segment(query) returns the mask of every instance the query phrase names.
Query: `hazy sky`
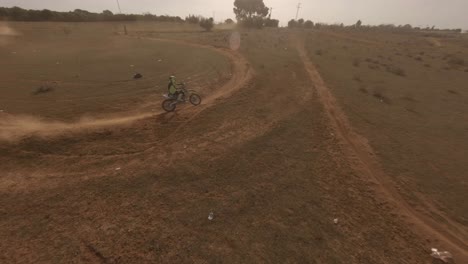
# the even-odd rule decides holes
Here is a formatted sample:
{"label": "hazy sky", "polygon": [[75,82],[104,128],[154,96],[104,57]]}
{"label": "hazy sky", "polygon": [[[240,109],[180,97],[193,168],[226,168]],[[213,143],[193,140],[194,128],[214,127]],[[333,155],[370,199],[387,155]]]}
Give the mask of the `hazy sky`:
{"label": "hazy sky", "polygon": [[[411,24],[415,26],[430,26],[435,25],[442,28],[461,28],[468,29],[468,0],[292,0],[264,0],[267,6],[274,8],[273,13],[274,18],[280,19],[282,25],[286,24],[288,20],[295,17],[297,3],[302,1],[302,7],[298,16],[318,22],[354,24],[360,18],[364,24],[380,24],[384,23],[403,24]],[[234,18],[232,10],[234,0],[120,0],[123,13],[138,13],[149,12],[160,15],[164,14],[177,15],[183,17],[189,14],[199,14],[205,16],[212,16],[215,11],[217,21],[230,17]],[[0,0],[0,6],[17,6],[30,9],[48,9],[62,11],[67,11],[79,8],[87,10],[100,12],[105,9],[117,12],[116,0]]]}

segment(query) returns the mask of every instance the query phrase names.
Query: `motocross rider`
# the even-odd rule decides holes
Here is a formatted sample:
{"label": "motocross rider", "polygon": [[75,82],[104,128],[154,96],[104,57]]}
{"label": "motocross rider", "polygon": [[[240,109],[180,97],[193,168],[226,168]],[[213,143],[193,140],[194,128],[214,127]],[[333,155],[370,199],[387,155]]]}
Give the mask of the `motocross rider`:
{"label": "motocross rider", "polygon": [[173,98],[177,98],[177,100],[181,101],[181,92],[179,92],[178,87],[179,86],[183,85],[181,84],[176,82],[176,78],[175,76],[171,76],[169,77],[169,81],[168,88],[169,96]]}

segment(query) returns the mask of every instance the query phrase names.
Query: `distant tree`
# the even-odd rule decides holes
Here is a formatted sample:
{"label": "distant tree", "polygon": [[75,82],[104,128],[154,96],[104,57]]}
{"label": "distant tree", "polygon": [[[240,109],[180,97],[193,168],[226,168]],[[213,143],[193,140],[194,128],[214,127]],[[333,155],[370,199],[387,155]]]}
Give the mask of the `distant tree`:
{"label": "distant tree", "polygon": [[454,32],[458,33],[462,33],[462,29],[454,29]]}
{"label": "distant tree", "polygon": [[43,21],[47,21],[51,20],[51,19],[53,16],[53,12],[49,10],[45,9],[41,11],[40,12],[40,19]]}
{"label": "distant tree", "polygon": [[266,27],[270,27],[277,28],[279,25],[279,20],[268,18],[266,20],[265,18],[264,25]]}
{"label": "distant tree", "polygon": [[435,26],[432,26],[431,30],[434,30],[435,28]]}
{"label": "distant tree", "polygon": [[201,17],[200,16],[190,15],[187,17],[186,17],[185,21],[192,24],[199,24],[201,20]]}
{"label": "distant tree", "polygon": [[12,20],[17,21],[24,20],[26,17],[27,11],[23,9],[15,6],[16,7],[11,8],[9,14]]}
{"label": "distant tree", "polygon": [[314,23],[310,20],[308,20],[304,23],[304,27],[307,28],[313,28],[314,27]]}
{"label": "distant tree", "polygon": [[267,16],[269,12],[269,8],[265,6],[263,0],[235,0],[233,10],[236,16],[236,19],[243,25],[249,27],[263,27],[263,19]]}
{"label": "distant tree", "polygon": [[230,18],[229,18],[225,20],[225,24],[232,24],[235,22]]}
{"label": "distant tree", "polygon": [[214,22],[213,18],[209,18],[207,19],[203,18],[203,20],[202,18],[199,24],[201,27],[207,31],[211,31],[214,26]]}
{"label": "distant tree", "polygon": [[357,27],[361,27],[362,25],[362,21],[360,20],[358,20],[355,25]]}
{"label": "distant tree", "polygon": [[288,26],[289,28],[293,28],[297,27],[297,23],[298,24],[296,20],[292,19],[288,22]]}
{"label": "distant tree", "polygon": [[102,13],[102,15],[106,17],[110,17],[114,15],[113,12],[112,12],[109,10],[104,10]]}
{"label": "distant tree", "polygon": [[411,30],[413,27],[409,24],[407,24],[403,26],[404,29]]}
{"label": "distant tree", "polygon": [[303,20],[302,18],[298,20],[297,23],[299,27],[302,27],[304,24],[304,18]]}

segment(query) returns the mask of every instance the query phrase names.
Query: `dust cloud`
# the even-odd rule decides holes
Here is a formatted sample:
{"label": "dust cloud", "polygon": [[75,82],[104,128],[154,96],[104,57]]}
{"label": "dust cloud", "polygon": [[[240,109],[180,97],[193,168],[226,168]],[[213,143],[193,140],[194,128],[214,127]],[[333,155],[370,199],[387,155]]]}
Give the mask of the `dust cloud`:
{"label": "dust cloud", "polygon": [[124,116],[98,119],[89,117],[84,117],[75,122],[67,122],[51,121],[31,116],[16,116],[10,115],[0,116],[0,141],[16,141],[27,136],[35,136],[44,137],[62,134],[68,132],[89,129],[93,129],[118,125],[129,124],[138,120],[150,117],[154,115],[153,113],[143,113],[138,115],[128,116]]}
{"label": "dust cloud", "polygon": [[8,45],[13,39],[12,37],[20,36],[22,34],[17,31],[13,29],[7,25],[3,24],[0,24],[0,47]]}

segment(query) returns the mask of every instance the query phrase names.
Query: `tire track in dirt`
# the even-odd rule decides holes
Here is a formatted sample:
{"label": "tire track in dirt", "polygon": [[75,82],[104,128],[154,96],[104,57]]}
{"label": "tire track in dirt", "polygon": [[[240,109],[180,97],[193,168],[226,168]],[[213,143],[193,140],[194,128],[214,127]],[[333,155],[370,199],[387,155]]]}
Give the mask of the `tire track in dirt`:
{"label": "tire track in dirt", "polygon": [[[299,55],[310,78],[333,128],[335,130],[337,138],[343,143],[344,149],[351,161],[356,160],[358,162],[352,162],[358,172],[362,173],[369,179],[377,184],[377,193],[382,195],[386,199],[391,201],[396,205],[399,212],[405,219],[414,224],[414,226],[423,238],[429,236],[435,240],[441,242],[455,257],[461,263],[468,263],[468,243],[462,234],[453,232],[449,229],[445,228],[435,221],[416,211],[399,193],[392,179],[385,173],[367,139],[355,132],[345,114],[339,106],[337,101],[326,85],[315,66],[310,60],[304,45],[304,41],[296,40],[296,45]],[[449,224],[457,229],[458,224],[452,221]]]}
{"label": "tire track in dirt", "polygon": [[[146,112],[130,115],[124,115],[108,118],[83,118],[76,122],[70,122],[48,121],[44,120],[39,117],[29,116],[0,115],[0,140],[9,141],[14,141],[29,135],[50,136],[58,135],[70,131],[108,127],[129,124],[139,120],[148,118],[163,114],[162,110],[154,112]],[[145,39],[149,40],[175,43],[191,47],[207,49],[220,54],[226,57],[231,61],[232,75],[229,81],[209,96],[205,98],[203,104],[197,110],[189,111],[192,115],[188,122],[197,116],[201,112],[209,107],[218,100],[227,97],[245,85],[250,80],[253,75],[253,71],[246,59],[237,52],[231,50],[177,40],[146,38]]]}

